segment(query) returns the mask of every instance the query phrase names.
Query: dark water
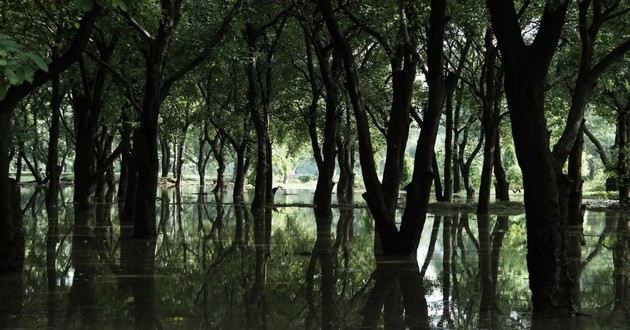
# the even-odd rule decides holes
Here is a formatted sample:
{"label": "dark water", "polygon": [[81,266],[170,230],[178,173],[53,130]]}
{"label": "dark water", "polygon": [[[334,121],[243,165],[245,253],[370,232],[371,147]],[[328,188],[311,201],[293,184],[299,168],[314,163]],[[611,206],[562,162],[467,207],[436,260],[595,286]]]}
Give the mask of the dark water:
{"label": "dark water", "polygon": [[[476,215],[453,211],[429,216],[415,260],[375,260],[373,250],[373,224],[366,209],[335,210],[332,222],[316,220],[310,207],[279,207],[261,215],[252,215],[248,208],[217,202],[212,194],[200,198],[192,189],[178,197],[173,190],[163,190],[158,204],[158,238],[153,241],[129,239],[129,228],[120,225],[117,205],[99,205],[96,211],[76,218],[70,202],[60,207],[55,227],[55,214],[47,215],[42,194],[31,199],[30,192],[24,195],[25,264],[22,278],[4,278],[0,282],[1,326],[12,328],[205,328],[250,329],[387,328],[423,327],[459,329],[496,328],[529,328],[531,311],[525,261],[525,228],[523,215],[493,215],[488,219],[477,219]],[[630,328],[630,239],[627,234],[630,217],[621,213],[587,212],[581,284],[583,316],[575,317],[575,324],[585,329]],[[286,204],[308,202],[311,195],[304,193],[296,195],[277,195],[276,202]],[[70,200],[71,192],[65,190],[65,201]]]}

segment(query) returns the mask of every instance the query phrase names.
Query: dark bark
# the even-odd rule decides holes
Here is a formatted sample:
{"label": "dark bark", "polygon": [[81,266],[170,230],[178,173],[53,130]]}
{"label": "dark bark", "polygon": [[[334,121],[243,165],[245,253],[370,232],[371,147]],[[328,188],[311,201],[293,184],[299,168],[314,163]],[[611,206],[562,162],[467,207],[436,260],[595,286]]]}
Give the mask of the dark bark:
{"label": "dark bark", "polygon": [[161,161],[161,177],[164,178],[168,177],[168,173],[170,168],[171,154],[170,144],[168,141],[165,137],[160,137],[160,141],[161,153],[162,156]]}
{"label": "dark bark", "polygon": [[[224,191],[225,187],[224,176],[225,169],[224,146],[224,141],[218,133],[214,140],[210,143],[212,151],[213,156],[217,163],[216,178],[216,185],[213,191],[216,194],[222,195]],[[208,157],[206,157],[207,162]]]}
{"label": "dark bark", "polygon": [[[353,205],[354,185],[354,151],[352,145],[352,135],[344,134],[341,133],[337,135],[337,158],[339,170],[339,180],[337,184],[337,201],[340,206],[349,206]],[[346,108],[344,112],[345,116],[344,127],[345,132],[349,132],[351,128],[350,111]]]}
{"label": "dark bark", "polygon": [[146,42],[144,92],[139,119],[139,125],[133,133],[133,159],[135,171],[129,175],[126,205],[130,206],[127,210],[126,216],[134,221],[134,238],[150,238],[155,237],[156,233],[155,223],[156,219],[156,198],[158,171],[157,136],[158,130],[158,117],[162,101],[166,97],[168,90],[165,86],[165,62],[170,42],[180,17],[181,1],[162,1],[162,12],[155,37],[147,38]]}
{"label": "dark bark", "polygon": [[550,63],[557,46],[569,2],[545,7],[535,39],[531,45],[526,45],[522,37],[513,1],[486,0],[490,10],[492,25],[497,38],[505,71],[505,88],[510,115],[517,158],[522,171],[525,190],[524,198],[526,213],[529,282],[532,295],[532,303],[534,314],[534,323],[538,323],[539,316],[565,316],[570,307],[569,287],[566,278],[566,253],[563,249],[562,238],[563,227],[566,223],[566,211],[561,210],[560,193],[560,184],[564,185],[566,179],[557,175],[549,145],[549,138],[544,109],[545,91],[544,87]]}
{"label": "dark bark", "polygon": [[454,132],[453,137],[453,149],[452,153],[453,157],[452,163],[453,183],[453,193],[459,193],[461,190],[461,179],[460,160],[462,153],[460,150],[462,147],[458,142],[460,137],[461,131],[459,127],[460,123],[460,119],[462,100],[462,96],[463,92],[461,87],[456,90],[456,98],[457,104],[455,110],[453,121],[453,128]]}
{"label": "dark bark", "polygon": [[117,192],[117,199],[118,203],[123,204],[127,196],[129,177],[134,170],[130,167],[132,163],[132,147],[131,143],[132,129],[128,114],[126,109],[121,110],[120,129],[121,151],[119,182]]}
{"label": "dark bark", "polygon": [[623,109],[618,109],[617,118],[617,123],[616,144],[618,149],[617,172],[617,181],[620,203],[627,204],[630,202],[630,165],[629,167],[630,159],[630,103]]}
{"label": "dark bark", "polygon": [[258,106],[258,97],[259,91],[257,83],[257,68],[256,70],[258,52],[257,41],[259,33],[251,23],[247,22],[244,33],[249,53],[249,59],[246,69],[248,85],[247,86],[247,108],[254,126],[256,137],[256,174],[254,199],[252,203],[252,209],[259,209],[263,208],[267,200],[266,196],[267,190],[267,171],[272,169],[267,168],[268,163],[267,158],[267,140],[268,142],[267,128],[265,124],[265,119]]}
{"label": "dark bark", "polygon": [[478,154],[481,149],[483,145],[484,136],[482,133],[475,148],[467,158],[464,156],[465,148],[467,143],[468,137],[468,129],[466,129],[463,136],[462,143],[459,150],[460,154],[459,158],[460,164],[460,169],[464,185],[466,192],[466,196],[467,200],[473,200],[475,192],[471,180],[470,171],[472,163]]}
{"label": "dark bark", "polygon": [[[454,71],[448,73],[445,79],[445,91],[446,95],[445,112],[445,138],[444,171],[444,200],[449,202],[452,201],[453,185],[453,176],[457,176],[457,186],[459,191],[459,175],[452,172],[457,172],[457,155],[453,151],[454,146],[453,139],[453,134],[457,129],[457,125],[454,121],[453,115],[454,109],[454,99],[460,76],[466,62],[466,58],[469,50],[472,44],[472,37],[466,34],[466,42],[461,52],[458,64]],[[455,121],[459,121],[459,114],[460,108],[455,115]],[[455,141],[457,141],[458,134],[455,134]],[[460,106],[461,100],[458,100],[458,107]]]}
{"label": "dark bark", "polygon": [[497,132],[499,113],[498,114],[499,107],[496,106],[496,65],[497,57],[496,50],[492,43],[493,41],[493,35],[491,30],[487,29],[485,33],[484,44],[485,48],[483,78],[484,83],[483,96],[482,124],[484,137],[483,161],[478,198],[477,210],[477,214],[487,215],[489,210],[490,196],[490,191],[492,183],[492,177],[496,139],[498,135]]}
{"label": "dark bark", "polygon": [[[401,102],[400,107],[393,108],[391,119],[398,118],[388,124],[391,134],[388,138],[388,159],[392,154],[391,164],[385,172],[383,185],[379,180],[375,164],[367,114],[361,95],[359,79],[352,49],[334,16],[331,1],[322,1],[318,4],[335,47],[343,61],[347,82],[347,87],[357,126],[360,162],[365,186],[369,189],[364,195],[374,219],[380,242],[385,254],[409,254],[414,252],[418,242],[426,212],[433,175],[431,168],[433,151],[439,118],[443,104],[442,49],[445,3],[441,1],[432,1],[429,38],[429,83],[430,87],[429,106],[424,118],[425,122],[418,145],[412,183],[407,188],[407,203],[400,232],[394,222],[397,189],[391,188],[399,185],[405,147],[401,144],[390,145],[390,141],[406,141],[406,137],[402,138],[408,130],[409,118],[409,107],[405,102]],[[416,65],[416,56],[411,49],[416,49],[406,42],[401,42],[404,55],[398,59],[402,61],[394,66],[398,69]],[[402,8],[408,17],[415,17],[415,7],[407,5]],[[402,92],[399,101],[406,101],[407,95]],[[401,130],[392,129],[392,127],[400,127],[408,125]]]}
{"label": "dark bark", "polygon": [[[83,86],[75,86],[73,90],[73,100],[72,104],[73,112],[75,140],[76,140],[74,166],[74,181],[75,187],[74,191],[73,202],[79,210],[88,210],[94,207],[97,184],[105,172],[99,172],[98,160],[99,156],[98,147],[99,138],[98,129],[101,122],[101,113],[104,101],[108,71],[100,65],[91,76],[87,71],[85,64],[82,59],[79,61]],[[108,63],[116,46],[118,38],[114,36],[108,43],[98,36],[95,42],[99,51],[99,60],[104,63]]]}
{"label": "dark bark", "polygon": [[51,79],[51,114],[49,134],[47,162],[46,167],[47,176],[49,180],[48,188],[46,192],[46,201],[47,209],[56,212],[57,206],[57,201],[60,188],[60,178],[59,153],[58,149],[59,143],[60,126],[61,104],[63,97],[63,93],[60,86],[61,82],[58,74]]}
{"label": "dark bark", "polygon": [[435,187],[436,188],[434,188],[436,200],[439,201],[446,201],[444,193],[440,176],[439,167],[438,161],[435,153],[434,152],[432,161],[433,179]]}
{"label": "dark bark", "polygon": [[444,199],[449,202],[452,201],[453,187],[453,172],[452,174],[453,166],[453,125],[453,100],[454,94],[457,84],[454,73],[450,73],[446,79],[446,94],[445,117],[446,122],[445,125],[444,174]]}
{"label": "dark bark", "polygon": [[[495,180],[495,196],[496,200],[501,201],[509,201],[509,185],[503,164],[502,158],[501,147],[501,140],[500,131],[497,132],[495,146],[494,158],[493,165]],[[498,130],[500,129],[500,125],[496,127]]]}
{"label": "dark bark", "polygon": [[176,160],[175,158],[176,166],[176,173],[175,178],[176,182],[176,186],[181,186],[182,173],[184,162],[184,156],[187,134],[189,125],[187,122],[182,129],[182,134],[181,141],[177,144],[176,153]]}
{"label": "dark bark", "polygon": [[246,159],[246,152],[247,152],[245,148],[238,148],[236,151],[236,157],[235,174],[234,183],[233,198],[235,202],[244,202],[244,189],[248,166],[248,159]]}
{"label": "dark bark", "polygon": [[144,91],[138,128],[133,132],[133,163],[129,168],[134,170],[129,174],[128,181],[125,216],[128,220],[134,222],[134,238],[153,238],[156,234],[156,199],[159,167],[157,147],[158,119],[161,105],[175,82],[205,61],[213,52],[215,48],[221,41],[233,19],[241,7],[243,1],[237,1],[229,12],[224,17],[219,28],[209,40],[209,44],[198,53],[188,62],[179,68],[170,76],[165,76],[167,55],[171,39],[174,34],[180,19],[181,13],[182,0],[171,1],[161,0],[161,14],[155,35],[151,35],[136,22],[129,19],[131,24],[139,33],[144,42],[145,54]]}
{"label": "dark bark", "polygon": [[612,163],[611,163],[609,154],[601,143],[590,131],[586,125],[583,126],[584,133],[595,147],[605,169],[609,169],[612,168]]}
{"label": "dark bark", "polygon": [[[313,151],[318,169],[318,177],[314,197],[315,210],[317,217],[332,217],[331,205],[332,201],[333,177],[335,169],[335,162],[338,150],[336,145],[338,129],[337,129],[339,117],[337,111],[340,94],[340,88],[338,79],[341,63],[340,58],[330,50],[325,48],[320,37],[319,32],[315,31],[307,38],[307,45],[309,73],[313,95],[311,106],[309,110],[309,118],[308,123]],[[312,59],[311,49],[314,49],[319,64],[320,74],[326,92],[325,101],[325,110],[322,146],[320,148],[317,132],[317,103],[320,93]]]}

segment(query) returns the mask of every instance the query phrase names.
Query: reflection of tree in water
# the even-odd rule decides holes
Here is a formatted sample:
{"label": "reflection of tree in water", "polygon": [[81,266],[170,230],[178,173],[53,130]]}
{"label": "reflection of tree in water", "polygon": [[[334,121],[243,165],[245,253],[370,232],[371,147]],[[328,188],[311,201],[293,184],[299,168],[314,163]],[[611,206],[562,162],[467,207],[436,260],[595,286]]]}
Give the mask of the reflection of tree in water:
{"label": "reflection of tree in water", "polygon": [[75,215],[70,258],[74,269],[74,273],[72,279],[72,285],[69,292],[69,303],[64,322],[64,328],[90,328],[96,321],[96,302],[95,289],[96,267],[98,259],[95,244],[95,235],[94,231],[95,221],[95,209],[82,211],[76,210]]}
{"label": "reflection of tree in water", "polygon": [[119,282],[121,290],[127,294],[131,294],[133,301],[131,304],[131,310],[136,329],[149,329],[162,328],[156,314],[155,270],[156,240],[138,239],[131,238],[131,228],[121,228],[120,253],[120,275]]}
{"label": "reflection of tree in water", "polygon": [[616,230],[616,240],[613,249],[613,265],[614,303],[612,312],[610,317],[613,325],[619,323],[619,327],[630,327],[630,215],[624,213],[619,219]]}
{"label": "reflection of tree in water", "polygon": [[382,257],[377,259],[376,268],[374,275],[375,281],[374,285],[370,292],[363,311],[363,320],[360,328],[373,329],[378,328],[382,318],[385,329],[401,329],[405,328],[416,329],[429,329],[428,311],[423,280],[420,275],[420,271],[415,257]]}
{"label": "reflection of tree in water", "polygon": [[23,311],[24,295],[24,283],[23,276],[24,264],[25,242],[22,226],[23,213],[20,206],[20,187],[13,181],[11,183],[12,192],[13,218],[8,221],[4,221],[1,229],[0,227],[0,328],[12,328],[18,325]]}
{"label": "reflection of tree in water", "polygon": [[247,291],[245,299],[246,305],[246,309],[245,313],[246,319],[246,327],[249,329],[266,329],[268,321],[268,313],[265,295],[265,291],[267,275],[267,265],[270,253],[271,226],[272,220],[272,211],[269,207],[263,210],[253,210],[254,228],[255,261],[254,276],[254,282],[251,288]]}
{"label": "reflection of tree in water", "polygon": [[479,327],[486,329],[494,329],[498,328],[498,318],[497,289],[498,267],[504,237],[509,225],[507,216],[498,216],[492,232],[490,232],[490,217],[486,215],[477,215],[479,237],[478,235],[479,245],[478,254],[480,286],[481,294],[479,309]]}
{"label": "reflection of tree in water", "polygon": [[[316,323],[316,308],[314,292],[315,292],[315,284],[316,266],[319,261],[320,268],[320,281],[321,300],[319,305],[321,310],[321,318],[318,326],[324,329],[331,329],[338,328],[338,318],[336,310],[337,289],[336,288],[337,281],[335,269],[338,269],[336,254],[337,244],[333,244],[332,231],[332,216],[326,216],[316,217],[317,237],[310,256],[306,274],[306,281],[305,281],[308,311],[305,322],[305,328],[309,329],[313,328]],[[338,230],[337,243],[342,246],[347,246],[347,242],[349,238],[347,231],[350,225],[345,223],[348,219],[340,219],[337,228]],[[344,258],[350,258],[344,252]],[[347,260],[343,262],[347,265]]]}

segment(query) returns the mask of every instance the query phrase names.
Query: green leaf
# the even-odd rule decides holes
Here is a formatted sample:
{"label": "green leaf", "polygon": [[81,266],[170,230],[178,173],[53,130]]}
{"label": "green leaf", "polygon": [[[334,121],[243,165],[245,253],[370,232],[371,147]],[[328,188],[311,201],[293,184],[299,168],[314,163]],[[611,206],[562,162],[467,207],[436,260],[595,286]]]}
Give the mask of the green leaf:
{"label": "green leaf", "polygon": [[127,11],[128,9],[127,4],[126,6],[125,0],[112,0],[112,7],[117,8],[123,11]]}
{"label": "green leaf", "polygon": [[19,49],[20,47],[18,43],[13,40],[6,38],[0,38],[0,47],[6,49],[4,50],[14,51]]}
{"label": "green leaf", "polygon": [[18,75],[14,71],[10,69],[6,69],[5,72],[6,77],[8,80],[10,85],[17,85],[21,83],[22,81]]}
{"label": "green leaf", "polygon": [[48,67],[46,63],[43,58],[35,54],[28,52],[24,54],[33,61],[38,68],[46,72],[48,72]]}

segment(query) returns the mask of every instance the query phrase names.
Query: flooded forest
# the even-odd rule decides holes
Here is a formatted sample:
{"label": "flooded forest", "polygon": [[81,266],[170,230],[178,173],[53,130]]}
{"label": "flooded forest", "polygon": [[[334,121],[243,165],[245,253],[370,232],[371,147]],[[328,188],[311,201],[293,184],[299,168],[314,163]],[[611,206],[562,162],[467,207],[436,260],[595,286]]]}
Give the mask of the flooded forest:
{"label": "flooded forest", "polygon": [[630,2],[622,0],[387,0],[221,0],[5,0],[0,2],[0,328],[102,329],[630,329]]}

